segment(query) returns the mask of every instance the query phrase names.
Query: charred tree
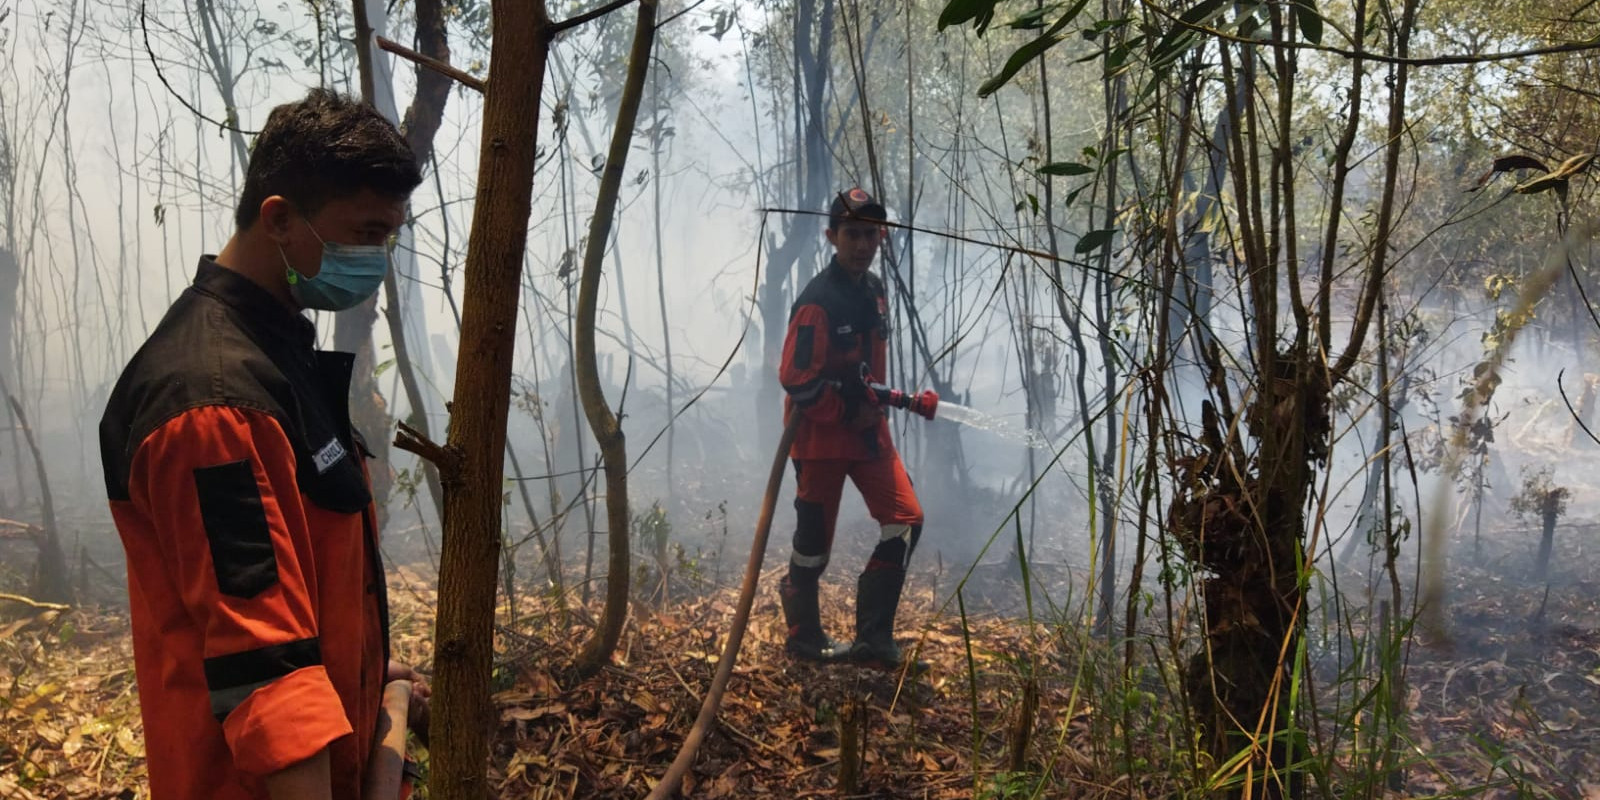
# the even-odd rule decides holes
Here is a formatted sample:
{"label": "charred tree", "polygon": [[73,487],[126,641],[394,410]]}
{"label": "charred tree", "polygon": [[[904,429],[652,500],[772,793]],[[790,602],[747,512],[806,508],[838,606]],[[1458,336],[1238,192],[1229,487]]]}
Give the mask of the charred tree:
{"label": "charred tree", "polygon": [[[1389,66],[1385,155],[1371,243],[1359,265],[1360,288],[1346,343],[1335,349],[1330,316],[1343,195],[1352,168],[1351,153],[1361,121],[1364,60],[1352,57],[1348,107],[1333,157],[1333,177],[1320,274],[1310,297],[1302,287],[1295,216],[1294,105],[1296,50],[1283,44],[1297,33],[1280,8],[1265,12],[1275,44],[1264,52],[1223,44],[1218,50],[1228,116],[1224,157],[1230,184],[1250,349],[1248,364],[1249,399],[1236,408],[1216,343],[1206,351],[1210,399],[1203,405],[1201,448],[1176,466],[1177,489],[1168,514],[1170,532],[1201,577],[1206,642],[1189,661],[1184,684],[1214,766],[1233,764],[1215,788],[1233,796],[1275,798],[1304,796],[1305,776],[1299,767],[1307,733],[1298,728],[1289,688],[1304,627],[1308,558],[1308,505],[1315,476],[1329,459],[1332,389],[1348,378],[1361,356],[1390,264],[1409,72],[1404,62],[1416,16],[1416,0],[1407,0],[1389,32],[1389,52],[1401,60]],[[1357,0],[1356,51],[1364,49],[1365,1]]]}
{"label": "charred tree", "polygon": [[[375,463],[370,472],[379,529],[384,526],[393,478],[390,462],[390,447],[387,435],[392,423],[385,401],[378,388],[372,333],[378,316],[377,307],[378,296],[374,295],[355,307],[335,314],[332,349],[355,354],[350,385],[349,405],[352,422],[357,430],[365,433]],[[365,102],[376,107],[372,26],[369,20],[367,0],[352,0],[357,47],[356,47],[361,95]]]}
{"label": "charred tree", "polygon": [[[394,350],[395,365],[408,404],[406,423],[424,437],[430,436],[427,414],[427,403],[417,375],[418,359],[414,358],[406,333],[406,317],[395,269],[391,269],[384,281],[385,316]],[[435,136],[440,126],[453,81],[445,74],[420,64],[416,68],[416,94],[401,124],[402,132],[420,164],[432,163]],[[417,49],[420,54],[441,64],[448,64],[450,55],[444,14],[439,0],[417,0],[415,8]],[[443,500],[437,467],[428,461],[422,461],[420,466],[435,509],[443,509]],[[426,341],[417,344],[425,349]]]}
{"label": "charred tree", "polygon": [[[831,172],[827,147],[825,107],[832,55],[835,14],[834,0],[821,0],[820,11],[816,0],[796,0],[793,19],[793,67],[794,159],[793,190],[799,211],[820,211],[827,205]],[[802,264],[815,264],[821,236],[816,216],[792,215],[783,220],[781,245],[776,236],[766,243],[769,253],[767,271],[760,293],[763,339],[762,366],[756,380],[757,417],[764,442],[781,429],[781,401],[777,372],[788,323],[788,297],[808,275],[796,269]]]}
{"label": "charred tree", "polygon": [[10,391],[9,385],[0,380],[0,393],[4,395],[17,426],[21,429],[34,463],[40,490],[41,514],[41,528],[33,534],[39,554],[30,589],[33,599],[51,603],[72,603],[73,599],[70,576],[60,541],[60,535],[44,459],[20,402]]}

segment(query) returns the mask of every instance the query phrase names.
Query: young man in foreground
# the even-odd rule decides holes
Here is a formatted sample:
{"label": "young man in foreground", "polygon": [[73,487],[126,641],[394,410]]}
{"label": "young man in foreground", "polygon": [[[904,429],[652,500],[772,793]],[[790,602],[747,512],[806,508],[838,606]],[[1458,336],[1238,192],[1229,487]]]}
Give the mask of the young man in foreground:
{"label": "young man in foreground", "polygon": [[128,558],[132,632],[152,796],[159,800],[358,799],[385,681],[419,677],[388,659],[387,602],[362,438],[351,427],[347,401],[353,355],[314,350],[315,332],[303,309],[339,310],[355,306],[377,292],[388,266],[387,241],[404,221],[406,201],[421,177],[413,152],[392,125],[368,105],[316,89],[303,100],[275,108],[255,143],[235,217],[237,231],[217,256],[202,256],[193,284],[180,296],[119,378],[100,425],[103,466],[111,509]]}

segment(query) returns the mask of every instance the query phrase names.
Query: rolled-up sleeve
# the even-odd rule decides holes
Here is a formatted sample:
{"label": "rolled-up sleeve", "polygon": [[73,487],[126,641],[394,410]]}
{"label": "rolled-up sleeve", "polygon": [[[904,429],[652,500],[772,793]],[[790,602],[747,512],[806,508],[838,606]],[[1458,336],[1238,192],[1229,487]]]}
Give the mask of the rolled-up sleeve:
{"label": "rolled-up sleeve", "polygon": [[331,742],[352,732],[345,710],[323,666],[317,623],[317,590],[308,525],[297,482],[295,453],[279,422],[267,413],[227,406],[206,406],[187,410],[162,425],[142,442],[131,469],[130,500],[155,525],[159,547],[186,609],[204,637],[204,671],[212,712],[222,726],[237,769],[259,775],[275,772],[315,755]]}

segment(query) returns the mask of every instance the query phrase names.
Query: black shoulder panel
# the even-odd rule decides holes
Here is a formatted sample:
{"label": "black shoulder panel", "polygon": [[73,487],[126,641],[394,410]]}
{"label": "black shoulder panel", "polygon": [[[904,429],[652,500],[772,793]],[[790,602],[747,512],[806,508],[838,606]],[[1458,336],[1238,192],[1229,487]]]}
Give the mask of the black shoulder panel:
{"label": "black shoulder panel", "polygon": [[99,427],[102,461],[108,498],[115,501],[128,499],[129,468],[140,445],[155,429],[188,409],[209,405],[225,405],[262,411],[278,418],[289,429],[294,418],[295,396],[280,369],[222,302],[191,289],[182,294],[124,370],[113,389]]}

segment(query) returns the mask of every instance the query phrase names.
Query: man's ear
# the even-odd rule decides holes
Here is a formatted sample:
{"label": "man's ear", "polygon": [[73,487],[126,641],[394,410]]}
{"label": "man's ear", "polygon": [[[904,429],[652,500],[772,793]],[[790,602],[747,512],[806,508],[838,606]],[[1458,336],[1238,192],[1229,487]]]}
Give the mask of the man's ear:
{"label": "man's ear", "polygon": [[885,226],[878,226],[880,243],[886,242],[889,237],[889,229]]}
{"label": "man's ear", "polygon": [[287,244],[295,217],[298,213],[290,202],[280,195],[271,195],[263,200],[260,207],[257,223],[265,235],[281,246]]}
{"label": "man's ear", "polygon": [[836,248],[838,247],[837,234],[837,230],[831,226],[826,228],[825,229],[825,236],[828,242]]}

